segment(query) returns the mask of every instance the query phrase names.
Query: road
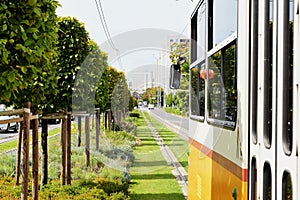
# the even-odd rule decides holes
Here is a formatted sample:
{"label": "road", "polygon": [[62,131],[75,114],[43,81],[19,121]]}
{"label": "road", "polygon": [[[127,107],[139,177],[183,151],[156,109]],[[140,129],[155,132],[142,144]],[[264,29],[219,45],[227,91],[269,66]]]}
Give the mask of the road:
{"label": "road", "polygon": [[160,109],[156,109],[152,110],[149,110],[150,115],[152,116],[161,122],[165,125],[171,130],[178,134],[182,139],[187,140],[188,140],[189,121],[187,117],[182,117],[167,113]]}
{"label": "road", "polygon": [[[1,130],[0,133],[0,144],[14,140],[18,138],[18,132],[11,131],[7,132],[4,132],[4,130]],[[61,126],[60,124],[49,124],[48,126],[48,130],[51,130],[57,128]],[[39,132],[41,132],[41,128],[39,128]]]}

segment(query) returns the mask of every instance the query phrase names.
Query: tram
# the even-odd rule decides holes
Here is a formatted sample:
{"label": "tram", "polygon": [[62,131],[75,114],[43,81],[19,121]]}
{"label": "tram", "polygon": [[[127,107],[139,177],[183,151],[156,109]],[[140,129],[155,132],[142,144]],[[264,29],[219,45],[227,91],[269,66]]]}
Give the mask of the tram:
{"label": "tram", "polygon": [[189,137],[190,151],[188,177],[188,199],[295,199],[300,199],[300,168],[298,156],[298,146],[300,137],[300,59],[299,0],[194,0],[191,17],[190,88],[190,104]]}

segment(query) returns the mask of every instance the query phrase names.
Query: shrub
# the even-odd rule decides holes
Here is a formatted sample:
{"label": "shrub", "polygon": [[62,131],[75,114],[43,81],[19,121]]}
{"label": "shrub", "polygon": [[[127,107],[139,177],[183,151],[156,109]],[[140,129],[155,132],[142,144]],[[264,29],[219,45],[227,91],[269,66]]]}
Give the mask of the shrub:
{"label": "shrub", "polygon": [[140,114],[136,112],[132,112],[128,115],[131,117],[139,118],[140,116]]}
{"label": "shrub", "polygon": [[97,188],[105,190],[104,191],[104,192],[110,195],[110,194],[120,192],[125,193],[123,194],[128,195],[128,191],[129,185],[127,182],[116,180],[112,180],[105,178],[98,178],[94,180],[97,185]]}

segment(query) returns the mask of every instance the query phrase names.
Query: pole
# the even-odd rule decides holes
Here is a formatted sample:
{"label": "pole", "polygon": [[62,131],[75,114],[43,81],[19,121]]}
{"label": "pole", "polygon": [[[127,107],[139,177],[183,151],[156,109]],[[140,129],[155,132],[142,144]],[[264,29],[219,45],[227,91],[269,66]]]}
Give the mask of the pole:
{"label": "pole", "polygon": [[22,169],[23,167],[22,174],[22,182],[21,199],[23,200],[27,200],[28,198],[28,184],[29,162],[29,155],[30,137],[30,133],[29,135],[30,129],[30,102],[26,102],[24,105],[24,109],[23,120],[24,127],[23,144],[23,150],[22,152],[23,156],[23,160]]}

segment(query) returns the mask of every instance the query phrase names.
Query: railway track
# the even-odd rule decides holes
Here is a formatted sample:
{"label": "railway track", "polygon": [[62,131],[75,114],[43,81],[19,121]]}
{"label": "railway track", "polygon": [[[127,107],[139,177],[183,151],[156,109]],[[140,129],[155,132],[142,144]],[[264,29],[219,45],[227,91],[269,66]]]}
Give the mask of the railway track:
{"label": "railway track", "polygon": [[168,165],[174,167],[174,170],[172,171],[175,177],[176,177],[186,199],[187,199],[188,183],[187,177],[188,175],[184,168],[181,165],[176,158],[173,153],[168,146],[164,144],[163,140],[159,134],[156,130],[151,124],[147,118],[145,116],[143,112],[143,116],[149,128],[150,128],[154,138],[159,146],[162,153]]}

